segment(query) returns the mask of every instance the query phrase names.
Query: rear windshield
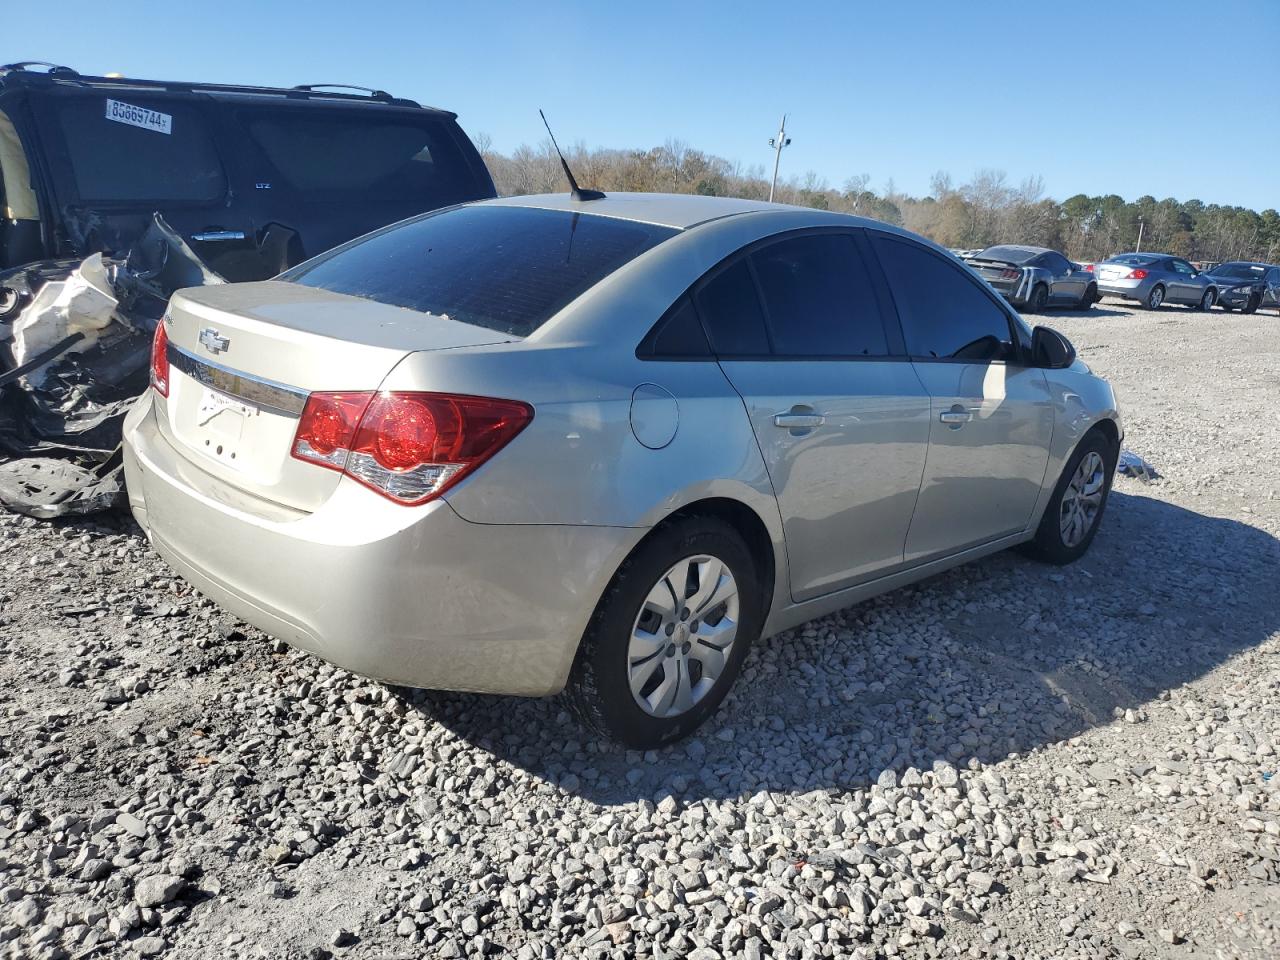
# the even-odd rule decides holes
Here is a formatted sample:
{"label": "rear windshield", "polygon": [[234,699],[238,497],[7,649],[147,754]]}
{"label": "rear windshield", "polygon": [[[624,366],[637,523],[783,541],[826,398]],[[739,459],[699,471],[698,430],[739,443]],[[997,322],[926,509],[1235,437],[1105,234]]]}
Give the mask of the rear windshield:
{"label": "rear windshield", "polygon": [[478,194],[465,161],[445,124],[434,120],[367,115],[361,116],[315,111],[302,112],[242,110],[241,119],[249,135],[277,171],[283,187],[309,200],[339,200],[387,196],[425,198],[422,207],[436,207],[477,198]]}
{"label": "rear windshield", "polygon": [[678,232],[671,228],[599,216],[533,208],[483,205],[460,207],[428,215],[383,230],[346,245],[283,274],[279,279],[399,306],[522,337],[530,334],[567,304],[626,263]]}
{"label": "rear windshield", "polygon": [[974,259],[1003,261],[1018,264],[1022,264],[1039,255],[1040,251],[1036,251],[1006,246],[996,246],[987,249],[978,254]]}
{"label": "rear windshield", "polygon": [[1143,265],[1155,262],[1161,257],[1157,255],[1131,254],[1125,254],[1110,258],[1109,262],[1127,265]]}

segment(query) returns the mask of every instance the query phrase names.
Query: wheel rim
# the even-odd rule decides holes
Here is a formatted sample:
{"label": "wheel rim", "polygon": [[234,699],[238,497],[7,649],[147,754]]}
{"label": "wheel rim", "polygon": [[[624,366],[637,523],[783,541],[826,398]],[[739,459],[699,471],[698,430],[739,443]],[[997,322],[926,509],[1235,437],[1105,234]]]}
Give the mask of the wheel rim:
{"label": "wheel rim", "polygon": [[1060,508],[1060,533],[1064,546],[1072,548],[1080,544],[1093,528],[1102,505],[1105,486],[1105,466],[1100,454],[1091,450],[1081,461],[1063,495]]}
{"label": "wheel rim", "polygon": [[1206,291],[1202,299],[1202,308],[1208,310],[1213,306],[1214,300],[1214,296],[1212,291]]}
{"label": "wheel rim", "polygon": [[1163,291],[1159,288],[1154,288],[1149,297],[1149,303],[1150,307],[1155,308],[1161,305],[1163,298]]}
{"label": "wheel rim", "polygon": [[709,694],[725,671],[738,630],[739,590],[729,566],[709,555],[694,555],[674,563],[649,591],[633,625],[628,651],[628,681],[636,705],[653,717],[670,718],[690,711]]}

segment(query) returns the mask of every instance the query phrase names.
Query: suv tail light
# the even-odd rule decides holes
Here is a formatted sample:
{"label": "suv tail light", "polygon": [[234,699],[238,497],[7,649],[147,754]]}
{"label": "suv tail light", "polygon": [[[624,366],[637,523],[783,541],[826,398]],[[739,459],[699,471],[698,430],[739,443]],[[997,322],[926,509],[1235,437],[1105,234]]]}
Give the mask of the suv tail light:
{"label": "suv tail light", "polygon": [[162,397],[168,397],[169,393],[170,365],[168,355],[168,339],[164,321],[162,318],[157,324],[154,334],[151,355],[151,362],[150,383]]}
{"label": "suv tail light", "polygon": [[1146,270],[1139,268],[1137,269],[1133,269],[1129,274],[1128,278],[1131,279],[1141,280],[1146,278],[1148,274]]}
{"label": "suv tail light", "polygon": [[353,392],[345,393],[311,393],[298,423],[292,453],[295,458],[337,470],[396,502],[408,505],[422,504],[440,495],[509,443],[533,418],[533,409],[526,404],[510,400],[420,392]]}

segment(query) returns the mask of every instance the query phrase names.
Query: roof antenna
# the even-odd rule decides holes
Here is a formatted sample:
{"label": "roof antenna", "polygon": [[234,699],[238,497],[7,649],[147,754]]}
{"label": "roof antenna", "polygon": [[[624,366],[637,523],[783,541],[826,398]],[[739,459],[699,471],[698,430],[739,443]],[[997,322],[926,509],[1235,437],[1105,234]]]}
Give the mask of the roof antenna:
{"label": "roof antenna", "polygon": [[565,174],[571,186],[571,197],[577,201],[585,201],[603,199],[607,196],[603,192],[595,190],[584,190],[580,188],[561,151],[550,128],[543,111],[539,108],[539,112],[556,151]]}

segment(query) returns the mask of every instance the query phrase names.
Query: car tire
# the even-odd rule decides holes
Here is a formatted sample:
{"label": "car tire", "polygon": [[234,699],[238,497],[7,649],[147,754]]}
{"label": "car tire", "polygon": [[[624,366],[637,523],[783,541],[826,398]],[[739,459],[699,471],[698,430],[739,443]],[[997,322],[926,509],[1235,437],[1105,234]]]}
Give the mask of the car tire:
{"label": "car tire", "polygon": [[1032,313],[1041,313],[1045,311],[1048,301],[1048,288],[1042,283],[1037,283],[1033,288],[1031,295],[1028,302],[1028,311]]}
{"label": "car tire", "polygon": [[[716,518],[693,517],[675,521],[651,534],[620,567],[601,598],[582,639],[566,692],[572,710],[591,730],[634,749],[651,749],[686,737],[714,713],[732,685],[749,650],[763,629],[764,589],[745,541],[730,525]],[[718,601],[714,604],[692,609],[700,594]],[[722,646],[711,636],[731,630],[732,638]],[[686,583],[673,587],[683,563]],[[669,615],[658,608],[671,598]],[[713,681],[706,683],[708,670],[717,671]]]}
{"label": "car tire", "polygon": [[1241,308],[1241,312],[1245,314],[1254,314],[1259,308],[1261,301],[1261,295],[1254,294],[1250,296],[1245,305]]}
{"label": "car tire", "polygon": [[1077,309],[1082,310],[1086,310],[1091,309],[1094,304],[1100,300],[1096,286],[1091,284],[1087,288],[1082,298],[1077,305]]}
{"label": "car tire", "polygon": [[1144,302],[1148,310],[1159,310],[1164,301],[1165,295],[1165,288],[1161,285],[1157,284],[1149,292]]}
{"label": "car tire", "polygon": [[1216,302],[1216,291],[1212,288],[1208,288],[1203,295],[1198,305],[1198,309],[1205,312],[1210,311]]}
{"label": "car tire", "polygon": [[[1024,546],[1023,552],[1039,561],[1056,565],[1064,565],[1076,561],[1088,550],[1101,523],[1111,488],[1118,457],[1118,447],[1099,430],[1091,430],[1082,440],[1069,459],[1052,494],[1034,538]],[[1076,521],[1077,515],[1083,517],[1083,521]]]}

